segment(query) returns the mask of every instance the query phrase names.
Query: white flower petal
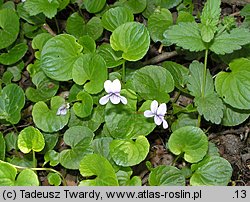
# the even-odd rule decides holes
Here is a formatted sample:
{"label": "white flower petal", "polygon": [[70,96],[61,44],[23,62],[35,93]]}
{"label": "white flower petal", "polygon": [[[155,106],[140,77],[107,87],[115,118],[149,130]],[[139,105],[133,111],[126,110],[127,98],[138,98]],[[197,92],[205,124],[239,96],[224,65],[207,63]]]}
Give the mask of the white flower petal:
{"label": "white flower petal", "polygon": [[99,102],[102,106],[103,105],[107,104],[110,98],[110,94],[106,95],[101,98],[100,98]]}
{"label": "white flower petal", "polygon": [[63,104],[62,106],[58,108],[56,115],[60,116],[61,114],[62,116],[66,115],[68,110],[67,105]]}
{"label": "white flower petal", "polygon": [[120,96],[121,101],[125,106],[127,103],[127,98],[123,96]]}
{"label": "white flower petal", "polygon": [[167,108],[165,103],[162,104],[161,103],[157,110],[157,115],[162,116],[164,116],[166,114]]}
{"label": "white flower petal", "polygon": [[154,117],[154,121],[156,125],[161,125],[162,121],[163,121],[162,118],[156,115]]}
{"label": "white flower petal", "polygon": [[154,115],[150,110],[146,110],[144,113],[144,116],[148,118],[149,117],[154,117]]}
{"label": "white flower petal", "polygon": [[104,83],[104,88],[107,93],[112,93],[112,82],[110,80],[106,80]]}
{"label": "white flower petal", "polygon": [[151,107],[151,112],[155,114],[157,113],[158,105],[158,103],[155,99],[153,102],[152,100]]}
{"label": "white flower petal", "polygon": [[120,93],[121,89],[121,84],[119,80],[117,79],[115,79],[112,83],[112,92],[115,93]]}
{"label": "white flower petal", "polygon": [[166,120],[164,118],[162,119],[163,121],[163,128],[166,129],[168,128],[168,124]]}
{"label": "white flower petal", "polygon": [[120,96],[115,94],[112,94],[110,97],[110,101],[114,104],[118,104],[121,100]]}

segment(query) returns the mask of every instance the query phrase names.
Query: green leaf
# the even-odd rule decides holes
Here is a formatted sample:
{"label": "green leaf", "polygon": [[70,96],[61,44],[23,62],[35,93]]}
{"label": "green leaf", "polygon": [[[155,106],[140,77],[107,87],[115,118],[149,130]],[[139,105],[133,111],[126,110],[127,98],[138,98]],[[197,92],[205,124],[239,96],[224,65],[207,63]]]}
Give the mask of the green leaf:
{"label": "green leaf", "polygon": [[109,146],[113,139],[114,138],[108,137],[101,137],[103,138],[98,138],[93,140],[92,145],[94,152],[94,153],[99,154],[108,159],[110,159],[110,151]]}
{"label": "green leaf", "polygon": [[87,117],[92,114],[91,113],[93,108],[93,100],[91,96],[86,92],[85,92],[82,91],[77,94],[77,100],[82,102],[78,102],[74,103],[73,108],[74,111],[76,115],[82,118]]}
{"label": "green leaf", "polygon": [[116,67],[121,65],[125,61],[122,58],[122,52],[114,51],[111,46],[110,44],[102,44],[102,45],[98,47],[97,52],[100,56],[102,56],[105,61],[108,68]]}
{"label": "green leaf", "polygon": [[49,151],[53,149],[56,145],[58,141],[58,138],[59,134],[55,133],[43,133],[44,138],[45,142],[45,146],[43,150],[39,153],[44,154]]}
{"label": "green leaf", "polygon": [[16,150],[18,149],[17,146],[17,138],[18,136],[13,132],[11,132],[4,136],[6,147],[6,151],[8,151],[8,152],[12,150],[12,149]]}
{"label": "green leaf", "polygon": [[127,90],[122,90],[120,94],[124,96],[128,99],[128,104],[126,105],[121,104],[117,105],[112,105],[114,104],[109,103],[106,105],[105,114],[105,120],[107,128],[110,133],[112,137],[116,138],[127,139],[134,139],[141,135],[145,136],[152,132],[152,131],[155,127],[153,120],[150,120],[145,117],[144,118],[143,112],[148,109],[150,108],[151,101],[149,101],[143,104],[141,108],[137,111],[137,98],[135,94],[131,92],[125,91]]}
{"label": "green leaf", "polygon": [[75,38],[73,36],[65,34],[61,34],[54,37],[47,41],[47,42],[44,46],[41,53],[41,67],[45,74],[49,77],[55,80],[60,81],[67,81],[71,79],[72,79],[72,71],[73,65],[80,55],[81,49],[82,51],[82,46],[77,43]]}
{"label": "green leaf", "polygon": [[25,102],[25,96],[23,91],[22,88],[15,84],[10,84],[6,86],[5,86],[1,92],[0,90],[0,119],[4,119],[9,122],[13,124],[14,124],[18,123],[21,118],[21,110],[24,106]]}
{"label": "green leaf", "polygon": [[6,145],[4,137],[2,133],[0,131],[0,160],[4,160],[5,158]]}
{"label": "green leaf", "polygon": [[179,11],[178,13],[178,17],[176,21],[177,25],[178,24],[181,22],[194,22],[195,20],[194,16],[189,12],[183,11]]}
{"label": "green leaf", "polygon": [[152,39],[155,43],[159,41],[160,42],[164,45],[169,45],[169,43],[163,35],[165,31],[166,30],[173,24],[173,20],[171,12],[167,9],[162,8],[162,9],[156,11],[149,17],[148,22],[148,28],[150,35]]}
{"label": "green leaf", "polygon": [[83,2],[85,7],[88,12],[92,13],[96,13],[102,10],[106,3],[106,1],[104,0],[84,0],[84,2]]}
{"label": "green leaf", "polygon": [[0,12],[0,39],[1,37],[0,44],[0,50],[9,46],[16,40],[19,33],[19,18],[14,10],[10,9],[1,9]]}
{"label": "green leaf", "polygon": [[45,160],[44,164],[48,163],[49,161],[50,166],[57,166],[59,163],[59,153],[53,150],[51,150],[47,152],[44,156],[44,160]]}
{"label": "green leaf", "polygon": [[242,110],[234,108],[229,105],[225,104],[224,107],[224,113],[223,117],[222,122],[221,124],[225,126],[235,126],[240,124],[247,120],[250,115],[250,110]]}
{"label": "green leaf", "polygon": [[8,51],[8,53],[4,53],[0,55],[0,63],[1,63],[5,65],[11,65],[19,61],[25,54],[28,49],[28,47],[25,43],[21,43],[19,44],[18,44]]}
{"label": "green leaf", "polygon": [[26,170],[21,171],[18,176],[15,183],[15,186],[39,186],[39,182],[37,174],[33,171],[29,169],[24,169]]}
{"label": "green leaf", "polygon": [[114,5],[120,6],[124,6],[130,10],[135,14],[137,14],[143,12],[144,9],[146,8],[147,2],[146,0],[120,0]]}
{"label": "green leaf", "polygon": [[86,177],[97,176],[93,179],[84,180],[80,182],[80,186],[118,186],[118,181],[115,172],[113,168],[107,159],[102,156],[98,154],[90,154],[88,155],[87,155],[81,160],[79,169],[81,174],[84,177]]}
{"label": "green leaf", "polygon": [[25,93],[28,99],[32,101],[32,102],[45,101],[49,100],[52,97],[56,94],[59,88],[59,83],[56,81],[54,81],[49,78],[41,71],[40,71],[33,76],[32,81],[36,87],[37,88],[29,87],[27,88]]}
{"label": "green leaf", "polygon": [[151,66],[146,66],[138,70],[134,73],[133,80],[133,84],[136,91],[143,99],[148,100],[156,100],[163,103],[167,103],[170,99],[170,97],[168,93],[172,92],[174,89],[174,81],[172,76],[169,71],[164,68],[160,66],[150,65]]}
{"label": "green leaf", "polygon": [[178,168],[171,166],[160,165],[152,170],[149,175],[149,179],[148,179],[150,187],[151,186],[185,186],[185,178],[182,174],[182,173]]}
{"label": "green leaf", "polygon": [[182,114],[179,115],[177,120],[174,121],[171,126],[171,129],[173,132],[180,128],[184,127],[185,126],[197,126],[198,122],[197,117],[198,116],[191,113],[187,114],[182,113]]}
{"label": "green leaf", "polygon": [[[103,58],[97,54],[96,53],[92,53],[88,54],[85,54],[78,58],[73,66],[73,70],[72,73],[73,79],[76,84],[81,85],[85,84],[84,88],[88,93],[95,94],[101,92],[103,88],[103,84],[107,78],[107,70],[105,62]],[[84,83],[87,82],[86,84]]]}
{"label": "green leaf", "polygon": [[181,3],[183,1],[181,0],[169,0],[171,1],[167,0],[161,0],[161,4],[160,5],[161,7],[169,9],[174,7]]}
{"label": "green leaf", "polygon": [[119,186],[141,186],[142,184],[140,177],[136,176],[131,177],[133,173],[132,169],[129,167],[121,169],[116,173],[116,174],[119,184]]}
{"label": "green leaf", "polygon": [[60,164],[64,167],[68,169],[79,169],[79,164],[82,159],[85,155],[90,153],[92,152],[91,145],[94,135],[94,133],[88,128],[84,126],[73,126],[75,127],[71,127],[65,132],[64,137],[64,142],[72,148],[61,151],[59,158]]}
{"label": "green leaf", "polygon": [[232,175],[232,168],[229,162],[225,159],[218,156],[211,156],[207,158],[206,158],[201,162],[196,165],[195,164],[191,166],[192,171],[194,171],[194,173],[190,179],[190,184],[193,186],[202,186],[206,185],[206,186],[210,185],[217,186],[226,186],[229,182]]}
{"label": "green leaf", "polygon": [[144,25],[137,22],[129,22],[119,26],[119,27],[115,29],[110,38],[110,43],[112,48],[116,51],[121,51],[123,52],[122,57],[127,60],[130,61],[136,61],[142,59],[147,52],[149,48],[150,42],[150,37],[148,32]]}
{"label": "green leaf", "polygon": [[52,18],[57,14],[57,9],[59,6],[60,5],[58,1],[56,0],[36,0],[26,0],[24,6],[24,7],[28,13],[32,16],[37,15],[37,14],[42,13],[47,17],[51,19]]}
{"label": "green leaf", "polygon": [[203,158],[206,154],[208,149],[208,138],[200,128],[192,126],[185,126],[173,132],[170,137],[168,141],[168,146],[171,152],[175,154],[175,155],[179,155],[184,153],[184,158],[187,162],[194,163],[199,161],[203,159]]}
{"label": "green leaf", "polygon": [[66,115],[57,115],[57,112],[60,107],[64,106],[66,107],[65,101],[62,97],[56,96],[51,98],[50,104],[51,102],[50,108],[42,101],[37,102],[34,106],[32,112],[33,120],[37,127],[45,132],[49,132],[50,133],[55,132],[60,130],[66,125],[67,125],[69,117],[69,113],[67,111]]}
{"label": "green leaf", "polygon": [[127,166],[133,166],[138,164],[143,161],[146,157],[149,151],[149,143],[146,137],[142,136],[138,136],[136,140],[136,141],[131,140],[127,139],[121,140],[117,139],[112,141],[110,144],[110,153],[112,158],[115,162],[118,165],[126,167]]}
{"label": "green leaf", "polygon": [[103,29],[100,18],[96,17],[92,17],[87,23],[84,18],[83,18],[76,12],[75,12],[67,19],[66,30],[68,33],[73,35],[78,38],[79,38],[84,35],[88,35],[91,37],[95,40],[99,38],[102,35]]}
{"label": "green leaf", "polygon": [[83,35],[85,36],[81,36],[78,40],[78,43],[83,47],[83,51],[81,52],[86,53],[94,53],[96,50],[96,44],[93,38],[88,35]]}
{"label": "green leaf", "polygon": [[41,57],[41,52],[44,46],[48,40],[52,38],[52,35],[48,33],[42,33],[37,35],[33,38],[32,43],[32,47],[35,51],[36,49],[39,50],[35,52],[35,57],[38,59],[42,58]]}
{"label": "green leaf", "polygon": [[18,148],[24,153],[28,153],[32,150],[33,151],[38,152],[42,151],[45,145],[44,137],[40,131],[32,126],[30,126],[25,128],[24,128],[20,133],[18,137]]}
{"label": "green leaf", "polygon": [[243,58],[232,61],[229,65],[231,72],[220,72],[217,76],[215,80],[215,85],[217,93],[222,97],[225,102],[235,108],[240,109],[250,109],[250,70],[249,68],[250,64],[250,60]]}
{"label": "green leaf", "polygon": [[114,7],[116,8],[112,8],[105,12],[102,17],[102,24],[104,28],[112,32],[118,27],[123,24],[127,22],[133,22],[134,20],[134,16],[131,10],[125,7]]}
{"label": "green leaf", "polygon": [[249,31],[248,29],[240,28],[236,28],[232,30],[229,33],[225,31],[221,34],[215,37],[212,43],[209,48],[212,51],[217,54],[221,54],[223,55],[226,53],[232,53],[233,51],[241,49],[242,46],[250,43],[250,38]]}
{"label": "green leaf", "polygon": [[17,172],[16,168],[11,165],[8,163],[6,163],[2,161],[0,161],[0,186],[13,186],[15,182],[15,179]]}
{"label": "green leaf", "polygon": [[206,47],[201,37],[199,27],[197,23],[193,22],[181,22],[177,25],[171,26],[164,34],[165,39],[172,42],[185,49],[187,49],[191,51],[195,51],[196,52],[201,51],[206,49]]}
{"label": "green leaf", "polygon": [[61,183],[61,178],[59,174],[57,173],[49,173],[47,177],[48,181],[50,185],[59,186]]}

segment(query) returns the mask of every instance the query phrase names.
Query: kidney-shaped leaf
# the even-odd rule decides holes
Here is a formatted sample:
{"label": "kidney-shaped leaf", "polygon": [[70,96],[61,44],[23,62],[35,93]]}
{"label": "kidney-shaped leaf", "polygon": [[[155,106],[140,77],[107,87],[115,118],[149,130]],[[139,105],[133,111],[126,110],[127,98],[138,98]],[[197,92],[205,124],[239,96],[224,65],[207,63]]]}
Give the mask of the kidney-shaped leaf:
{"label": "kidney-shaped leaf", "polygon": [[93,100],[91,96],[86,92],[82,92],[82,91],[77,94],[77,100],[82,102],[78,102],[74,103],[73,108],[75,114],[81,118],[87,117],[92,114],[91,113],[93,108]]}
{"label": "kidney-shaped leaf", "polygon": [[72,71],[73,65],[79,56],[82,49],[82,46],[77,43],[75,38],[73,36],[65,34],[61,34],[54,37],[48,40],[46,44],[44,46],[41,53],[41,67],[46,75],[51,78],[55,80],[62,81],[66,81],[72,79]]}
{"label": "kidney-shaped leaf", "polygon": [[159,66],[149,65],[151,66],[146,66],[136,71],[133,77],[133,83],[136,91],[140,96],[146,100],[156,100],[160,102],[168,102],[170,98],[169,93],[174,90],[174,81],[172,76],[169,71],[164,68],[160,66]]}
{"label": "kidney-shaped leaf", "polygon": [[32,126],[28,126],[30,127],[27,127],[21,131],[18,137],[18,148],[24,153],[28,153],[32,150],[36,152],[41,152],[45,145],[45,141],[43,136],[41,132],[37,129]]}
{"label": "kidney-shaped leaf", "polygon": [[62,165],[66,168],[71,169],[79,169],[79,164],[83,157],[87,154],[91,153],[92,150],[91,150],[90,146],[92,142],[94,135],[94,133],[88,128],[84,126],[75,126],[71,127],[65,132],[64,137],[64,142],[72,148],[64,150],[60,153],[59,160]]}
{"label": "kidney-shaped leaf", "polygon": [[112,141],[110,144],[110,153],[112,158],[116,163],[118,165],[126,167],[127,166],[133,166],[138,164],[143,161],[146,157],[149,151],[149,143],[146,137],[142,136],[139,136],[135,141],[127,139],[121,140],[117,139]]}
{"label": "kidney-shaped leaf", "polygon": [[21,171],[18,176],[15,183],[15,186],[39,186],[39,182],[37,174],[33,171],[29,169],[24,169],[26,170]]}
{"label": "kidney-shaped leaf", "polygon": [[144,57],[144,56],[147,52],[149,48],[150,42],[150,37],[147,29],[144,25],[137,22],[128,22],[126,23],[121,25],[117,28],[114,31],[111,36],[110,41],[111,47],[116,51],[121,51],[123,52],[122,57],[127,60],[131,61],[135,61],[139,60]]}
{"label": "kidney-shaped leaf", "polygon": [[229,65],[231,72],[220,72],[217,76],[215,82],[215,84],[216,90],[226,103],[236,108],[241,109],[250,109],[250,67],[250,60],[249,60],[245,58],[241,58],[233,61]]}
{"label": "kidney-shaped leaf", "polygon": [[210,157],[204,159],[203,161],[193,165],[192,166],[191,168],[194,173],[190,179],[190,184],[194,186],[202,186],[206,185],[206,186],[210,185],[219,186],[226,186],[229,182],[232,175],[232,168],[229,162],[225,159],[218,156],[208,156]]}
{"label": "kidney-shaped leaf", "polygon": [[190,126],[186,126],[179,129],[178,129],[172,133],[168,141],[168,144],[170,151],[176,155],[180,155],[180,154],[184,153],[184,158],[187,162],[194,163],[199,161],[203,159],[203,158],[206,154],[208,149],[208,139],[204,132],[199,128],[198,127]]}
{"label": "kidney-shaped leaf", "polygon": [[107,69],[106,64],[103,58],[99,55],[95,53],[88,53],[90,54],[85,54],[80,57],[75,63],[73,69],[73,74],[72,72],[73,80],[79,85],[81,85],[85,84],[84,88],[88,93],[95,94],[100,92],[103,88],[103,84],[107,78]]}
{"label": "kidney-shaped leaf", "polygon": [[64,114],[57,115],[58,109],[63,107],[64,106],[66,107],[65,101],[62,97],[56,96],[51,99],[51,104],[50,108],[42,101],[37,102],[34,106],[33,109],[32,114],[34,122],[38,128],[44,131],[45,132],[55,132],[62,129],[68,122],[69,118],[69,112],[66,112],[65,116]]}
{"label": "kidney-shaped leaf", "polygon": [[182,173],[178,168],[171,166],[160,165],[152,170],[149,176],[149,185],[152,186],[184,186],[185,184],[185,178]]}
{"label": "kidney-shaped leaf", "polygon": [[91,154],[87,155],[81,160],[79,169],[82,176],[87,177],[96,176],[94,179],[84,180],[80,182],[80,185],[85,186],[118,186],[118,182],[114,169],[107,159],[102,156],[98,154]]}
{"label": "kidney-shaped leaf", "polygon": [[1,92],[0,93],[0,119],[5,119],[5,120],[10,122],[10,123],[14,124],[18,123],[21,117],[21,113],[20,112],[21,110],[24,106],[25,102],[25,95],[22,89],[22,88],[15,84],[10,84],[6,86],[5,86]]}

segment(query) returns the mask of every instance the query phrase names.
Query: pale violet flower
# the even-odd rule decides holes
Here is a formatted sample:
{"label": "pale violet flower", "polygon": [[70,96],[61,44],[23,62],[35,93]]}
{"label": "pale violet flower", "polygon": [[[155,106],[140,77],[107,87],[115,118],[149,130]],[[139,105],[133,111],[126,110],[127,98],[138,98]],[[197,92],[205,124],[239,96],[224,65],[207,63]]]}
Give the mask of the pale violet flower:
{"label": "pale violet flower", "polygon": [[68,103],[66,104],[64,104],[58,108],[56,115],[60,116],[61,114],[63,116],[67,114],[69,107],[70,109],[70,104]]}
{"label": "pale violet flower", "polygon": [[158,103],[155,99],[154,101],[152,101],[151,105],[150,110],[147,110],[144,112],[144,116],[147,117],[154,117],[154,121],[156,125],[161,125],[163,122],[163,128],[166,129],[168,128],[168,124],[166,120],[165,121],[164,117],[167,111],[167,107],[165,103],[159,105],[159,107],[158,108]]}
{"label": "pale violet flower", "polygon": [[116,78],[113,82],[109,80],[106,80],[104,83],[104,88],[105,90],[108,94],[102,97],[99,101],[100,104],[103,105],[107,104],[109,100],[114,104],[117,104],[121,102],[124,104],[127,104],[127,99],[123,96],[120,95],[121,88],[121,84],[119,80],[117,79]]}

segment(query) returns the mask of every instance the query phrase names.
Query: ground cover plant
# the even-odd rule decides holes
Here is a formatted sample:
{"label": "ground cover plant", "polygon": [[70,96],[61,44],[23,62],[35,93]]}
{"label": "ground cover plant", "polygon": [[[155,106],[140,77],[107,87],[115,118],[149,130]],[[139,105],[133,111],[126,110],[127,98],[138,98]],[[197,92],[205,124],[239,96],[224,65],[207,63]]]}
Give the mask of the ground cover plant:
{"label": "ground cover plant", "polygon": [[198,1],[184,0],[44,0],[9,1],[0,0],[0,167],[0,186],[23,186],[51,185],[98,186],[138,186],[142,185],[155,186],[249,185],[250,153],[249,147],[250,83],[250,4],[227,4],[217,0]]}

